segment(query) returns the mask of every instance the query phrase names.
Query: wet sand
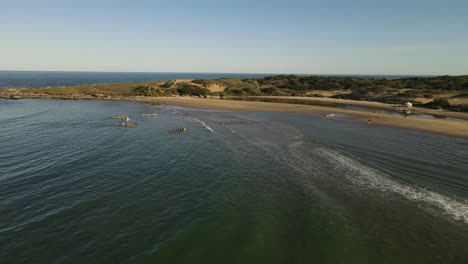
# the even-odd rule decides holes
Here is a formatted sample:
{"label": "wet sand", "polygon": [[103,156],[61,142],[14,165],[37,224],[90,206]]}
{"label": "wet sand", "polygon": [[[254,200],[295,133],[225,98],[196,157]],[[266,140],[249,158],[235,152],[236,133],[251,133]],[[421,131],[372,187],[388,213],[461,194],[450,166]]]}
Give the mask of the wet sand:
{"label": "wet sand", "polygon": [[[366,101],[351,100],[345,99],[325,98],[315,97],[299,97],[277,96],[260,96],[252,98],[263,98],[276,100],[299,101],[303,101],[310,102],[311,104],[336,106],[338,105],[343,106],[347,105],[358,106],[375,109],[393,110],[400,105],[395,104],[391,104],[378,102]],[[419,114],[428,114],[438,116],[438,115],[461,119],[468,120],[468,113],[450,111],[441,109],[435,109],[415,107],[413,109]]]}
{"label": "wet sand", "polygon": [[[365,123],[371,118],[373,125],[382,125],[398,127],[448,135],[468,138],[468,121],[440,119],[433,119],[407,118],[378,113],[357,111],[342,109],[338,107],[283,103],[242,101],[234,100],[207,99],[183,97],[163,98],[135,98],[134,100],[141,101],[203,109],[213,109],[237,111],[262,112],[284,112],[307,113],[325,116],[332,113],[337,114],[344,114],[349,116],[348,120]],[[375,102],[368,102],[345,100],[341,100],[326,98],[320,98],[320,100],[332,102],[336,100],[348,105],[358,105],[370,107],[377,109],[391,109],[392,105]],[[424,113],[436,112],[443,115],[465,119],[468,119],[468,114],[462,113],[424,109],[424,111],[418,110],[419,112]]]}

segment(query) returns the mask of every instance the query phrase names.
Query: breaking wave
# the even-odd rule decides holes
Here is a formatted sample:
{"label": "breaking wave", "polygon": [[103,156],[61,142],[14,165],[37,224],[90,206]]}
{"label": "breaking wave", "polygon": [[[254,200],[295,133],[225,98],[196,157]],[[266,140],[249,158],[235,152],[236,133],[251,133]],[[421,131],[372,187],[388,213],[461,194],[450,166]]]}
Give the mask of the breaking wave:
{"label": "breaking wave", "polygon": [[335,151],[325,148],[318,148],[316,151],[323,157],[324,157],[336,167],[340,169],[344,169],[347,173],[343,173],[344,177],[352,183],[358,185],[365,186],[383,191],[396,193],[410,200],[425,203],[440,209],[446,214],[452,216],[454,219],[468,223],[468,201],[455,199],[432,191],[415,186],[406,185],[395,180],[391,179],[387,176],[371,168],[364,165],[357,161],[347,157]]}

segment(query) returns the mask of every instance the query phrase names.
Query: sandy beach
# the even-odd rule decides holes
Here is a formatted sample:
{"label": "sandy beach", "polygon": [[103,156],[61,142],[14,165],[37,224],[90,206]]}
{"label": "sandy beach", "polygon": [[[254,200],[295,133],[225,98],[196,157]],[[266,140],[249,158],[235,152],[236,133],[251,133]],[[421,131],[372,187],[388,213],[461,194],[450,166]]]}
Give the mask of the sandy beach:
{"label": "sandy beach", "polygon": [[[209,99],[182,97],[153,98],[137,97],[132,100],[180,106],[203,109],[213,109],[237,111],[262,112],[280,112],[307,113],[326,116],[328,114],[334,113],[345,114],[349,116],[348,120],[365,123],[370,119],[373,121],[373,125],[384,125],[435,133],[468,138],[468,120],[468,114],[456,112],[442,111],[427,109],[418,109],[420,113],[436,114],[459,118],[464,120],[434,119],[408,118],[379,113],[348,110],[337,107],[309,105],[285,103],[263,102],[258,102],[231,100]],[[392,105],[375,102],[367,102],[347,100],[339,100],[327,98],[315,98],[309,100],[319,100],[325,102],[333,102],[340,101],[340,103],[350,105],[357,105],[375,108],[376,109],[392,109]]]}

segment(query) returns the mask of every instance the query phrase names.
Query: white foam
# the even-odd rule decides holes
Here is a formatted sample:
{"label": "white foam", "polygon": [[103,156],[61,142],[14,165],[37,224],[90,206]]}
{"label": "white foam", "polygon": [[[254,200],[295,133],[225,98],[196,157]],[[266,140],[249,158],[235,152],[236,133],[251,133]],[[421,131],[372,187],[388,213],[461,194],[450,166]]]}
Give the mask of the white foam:
{"label": "white foam", "polygon": [[203,128],[204,128],[214,133],[214,130],[205,124],[203,121],[199,120]]}
{"label": "white foam", "polygon": [[206,123],[201,120],[193,117],[190,117],[190,119],[198,123],[204,128],[214,133],[214,130],[210,127],[205,124]]}
{"label": "white foam", "polygon": [[394,192],[408,199],[429,204],[440,209],[446,214],[452,216],[454,219],[468,223],[468,201],[464,200],[457,200],[453,198],[428,190],[415,186],[406,185],[392,179],[387,176],[337,152],[324,148],[316,149],[321,155],[326,157],[337,166],[345,169],[352,173],[345,173],[344,176],[354,184],[363,185],[384,191]]}

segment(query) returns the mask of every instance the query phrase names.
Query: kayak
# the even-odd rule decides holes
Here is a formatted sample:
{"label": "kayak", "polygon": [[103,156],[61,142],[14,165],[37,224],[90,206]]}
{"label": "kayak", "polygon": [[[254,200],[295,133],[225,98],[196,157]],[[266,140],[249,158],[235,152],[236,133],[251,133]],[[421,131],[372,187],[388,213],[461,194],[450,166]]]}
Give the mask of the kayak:
{"label": "kayak", "polygon": [[137,126],[137,124],[133,124],[122,122],[124,123],[117,123],[117,126],[120,126],[130,128],[136,128]]}
{"label": "kayak", "polygon": [[126,115],[116,115],[118,116],[114,116],[111,118],[116,119],[125,119],[129,117]]}

